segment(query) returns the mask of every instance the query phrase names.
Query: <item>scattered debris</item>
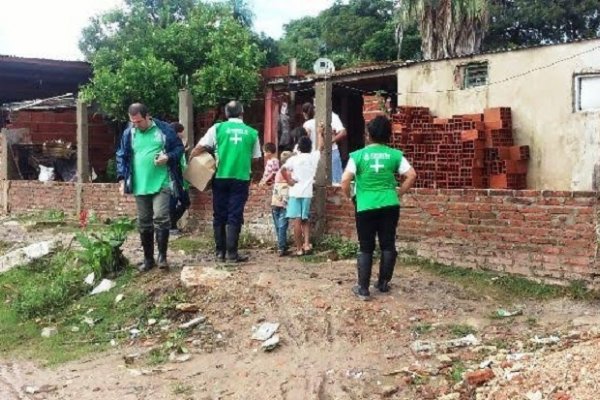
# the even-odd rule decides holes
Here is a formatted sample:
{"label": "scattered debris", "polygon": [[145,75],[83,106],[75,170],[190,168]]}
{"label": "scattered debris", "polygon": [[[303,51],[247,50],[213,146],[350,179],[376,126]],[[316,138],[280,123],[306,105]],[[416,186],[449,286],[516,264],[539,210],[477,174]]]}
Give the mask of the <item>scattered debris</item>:
{"label": "scattered debris", "polygon": [[188,361],[192,359],[192,355],[188,353],[184,354],[177,354],[176,352],[172,352],[169,356],[169,360],[170,362],[179,363],[183,363]]}
{"label": "scattered debris", "polygon": [[192,328],[206,321],[206,317],[202,316],[199,316],[185,323],[179,325],[179,329],[187,329]]}
{"label": "scattered debris", "polygon": [[18,265],[22,265],[27,264],[34,260],[42,257],[50,253],[55,248],[55,241],[43,241],[41,242],[35,243],[25,247],[11,251],[4,255],[0,256],[0,273],[5,272]]}
{"label": "scattered debris", "polygon": [[95,274],[94,272],[90,272],[92,273],[88,274],[84,280],[85,283],[91,286],[93,286],[95,279]]}
{"label": "scattered debris", "polygon": [[274,335],[269,339],[263,342],[261,346],[264,351],[271,351],[273,350],[279,345],[280,341],[279,335]]}
{"label": "scattered debris", "polygon": [[260,325],[254,332],[252,336],[253,340],[265,341],[272,337],[279,327],[280,323],[273,323],[265,322]]}
{"label": "scattered debris", "polygon": [[523,310],[518,310],[512,311],[512,312],[505,309],[498,309],[496,312],[496,316],[500,318],[505,318],[523,315]]}
{"label": "scattered debris", "polygon": [[93,295],[109,291],[110,290],[116,286],[115,282],[108,279],[103,279],[98,286],[97,286],[92,290],[91,294]]}
{"label": "scattered debris", "polygon": [[26,386],[22,388],[25,393],[34,395],[32,394],[50,393],[55,391],[58,390],[57,386],[53,385],[46,384],[39,387],[33,386]]}
{"label": "scattered debris", "polygon": [[183,312],[195,312],[199,311],[199,309],[198,305],[191,303],[181,303],[176,305],[176,310]]}
{"label": "scattered debris", "polygon": [[141,355],[141,353],[131,353],[133,354],[124,355],[123,358],[126,365],[130,365],[134,363]]}
{"label": "scattered debris", "polygon": [[123,300],[124,296],[123,294],[118,294],[115,299],[115,304],[117,304]]}
{"label": "scattered debris", "polygon": [[552,335],[548,337],[544,338],[541,338],[536,335],[535,337],[530,339],[530,341],[536,344],[546,345],[553,344],[560,342],[560,338],[557,336]]}
{"label": "scattered debris", "polygon": [[41,336],[45,338],[49,338],[58,334],[58,331],[56,327],[46,327],[42,329]]}
{"label": "scattered debris", "polygon": [[392,385],[387,385],[389,386],[384,386],[382,389],[381,395],[385,398],[385,397],[389,397],[393,395],[398,392],[399,388],[398,386]]}
{"label": "scattered debris", "polygon": [[192,287],[201,286],[214,287],[219,285],[222,281],[231,278],[232,273],[226,270],[207,267],[197,267],[185,266],[181,272],[180,279],[185,287]]}

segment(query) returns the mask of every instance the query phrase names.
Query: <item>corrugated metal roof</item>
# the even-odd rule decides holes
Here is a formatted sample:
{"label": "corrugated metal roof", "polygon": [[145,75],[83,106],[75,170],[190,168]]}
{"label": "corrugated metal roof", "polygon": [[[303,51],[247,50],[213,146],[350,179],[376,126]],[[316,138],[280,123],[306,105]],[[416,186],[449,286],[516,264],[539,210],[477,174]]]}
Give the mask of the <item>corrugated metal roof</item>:
{"label": "corrugated metal roof", "polygon": [[47,65],[64,64],[76,65],[78,64],[89,68],[90,66],[89,62],[83,61],[61,60],[54,59],[38,58],[25,57],[10,55],[4,55],[0,54],[0,61],[13,61],[30,63],[35,64],[49,64]]}
{"label": "corrugated metal roof", "polygon": [[[307,83],[324,79],[337,78],[342,78],[346,76],[352,76],[371,73],[379,71],[383,72],[387,70],[393,70],[418,64],[448,60],[464,59],[481,56],[533,49],[552,46],[561,46],[593,41],[600,41],[600,38],[587,38],[583,39],[578,39],[562,43],[546,43],[530,46],[519,46],[512,48],[499,49],[453,57],[449,57],[440,59],[422,60],[400,60],[396,61],[375,63],[367,65],[348,68],[326,75],[310,74],[294,82],[301,83]],[[279,78],[268,82],[268,84],[279,84],[283,83],[284,79]]]}

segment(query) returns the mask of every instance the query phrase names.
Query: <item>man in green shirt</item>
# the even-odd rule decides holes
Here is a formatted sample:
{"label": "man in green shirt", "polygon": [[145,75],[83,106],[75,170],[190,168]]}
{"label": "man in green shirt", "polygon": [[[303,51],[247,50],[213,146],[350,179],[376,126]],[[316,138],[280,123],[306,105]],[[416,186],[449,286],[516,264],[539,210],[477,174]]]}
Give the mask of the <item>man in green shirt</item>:
{"label": "man in green shirt", "polygon": [[156,233],[158,252],[158,266],[162,269],[168,269],[167,256],[170,223],[169,204],[171,194],[181,192],[183,179],[179,163],[184,149],[183,144],[169,124],[150,117],[147,107],[140,103],[133,103],[128,110],[130,124],[122,135],[119,148],[116,153],[117,171],[121,194],[130,193],[135,196],[138,218],[138,227],[144,254],[144,261],[140,271],[147,271],[155,266],[154,255],[154,234]]}
{"label": "man in green shirt", "polygon": [[242,262],[247,260],[248,256],[243,256],[238,253],[239,234],[244,221],[243,216],[245,204],[248,198],[251,175],[252,160],[261,158],[261,150],[257,131],[243,122],[243,105],[237,101],[231,101],[225,107],[226,122],[213,125],[202,138],[191,152],[190,157],[194,157],[209,149],[215,149],[217,164],[217,169],[212,186],[213,210],[213,227],[216,250],[216,257],[218,261]]}
{"label": "man in green shirt", "polygon": [[[386,146],[391,136],[391,123],[385,116],[378,116],[367,125],[369,145],[352,153],[342,177],[342,189],[349,198],[354,197],[350,186],[353,179],[356,183],[356,224],[359,242],[358,269],[358,285],[353,288],[354,293],[360,300],[367,300],[370,295],[369,289],[376,235],[378,238],[381,251],[379,278],[375,286],[380,292],[388,292],[395,265],[397,254],[395,246],[396,229],[399,221],[400,202],[398,196],[406,193],[413,185],[417,176],[415,171],[404,157],[402,151]],[[406,178],[398,191],[396,174],[402,175]]]}

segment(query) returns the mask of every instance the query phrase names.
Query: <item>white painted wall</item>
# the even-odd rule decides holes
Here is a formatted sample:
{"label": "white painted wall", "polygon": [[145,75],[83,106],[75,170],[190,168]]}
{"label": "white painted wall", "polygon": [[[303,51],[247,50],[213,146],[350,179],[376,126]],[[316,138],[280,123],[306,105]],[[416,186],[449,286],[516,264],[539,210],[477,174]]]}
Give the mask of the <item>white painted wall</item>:
{"label": "white painted wall", "polygon": [[[593,190],[594,169],[600,171],[600,110],[576,112],[574,104],[576,93],[576,75],[600,73],[600,39],[567,44],[548,46],[447,60],[423,62],[398,69],[398,104],[430,107],[433,114],[442,117],[458,114],[483,112],[483,108],[507,106],[512,108],[514,135],[517,144],[530,146],[532,158],[529,163],[528,186],[533,189],[558,190]],[[456,72],[457,66],[476,61],[487,61],[489,66],[489,85],[471,89],[461,90],[461,79]]]}

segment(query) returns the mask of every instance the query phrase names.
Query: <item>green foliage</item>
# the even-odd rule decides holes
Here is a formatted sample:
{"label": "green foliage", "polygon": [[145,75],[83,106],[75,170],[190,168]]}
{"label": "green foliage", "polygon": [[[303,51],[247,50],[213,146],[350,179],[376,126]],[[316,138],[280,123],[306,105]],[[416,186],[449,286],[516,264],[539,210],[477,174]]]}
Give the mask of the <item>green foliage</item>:
{"label": "green foliage", "polygon": [[22,269],[31,273],[30,278],[20,283],[17,294],[12,303],[14,310],[20,318],[26,319],[45,316],[61,310],[85,293],[90,288],[84,282],[85,276],[89,273],[87,269],[77,264],[76,255],[71,252],[59,251],[53,256],[36,260]]}
{"label": "green foliage", "polygon": [[450,371],[450,376],[452,380],[455,384],[461,382],[464,372],[466,372],[466,367],[463,362],[458,362],[452,365],[452,367]]}
{"label": "green foliage", "polygon": [[259,68],[264,64],[264,56],[247,26],[239,24],[245,1],[234,1],[239,5],[220,3],[205,3],[192,0],[180,0],[165,2],[157,2],[145,0],[127,0],[126,7],[108,12],[94,18],[84,30],[79,46],[93,66],[94,76],[91,83],[83,88],[81,95],[87,102],[96,101],[105,113],[117,119],[125,119],[128,105],[136,101],[141,101],[148,105],[153,115],[167,117],[177,114],[177,91],[183,87],[191,87],[199,108],[215,107],[232,98],[247,100],[257,93],[259,78]]}
{"label": "green foliage", "polygon": [[110,182],[116,182],[117,178],[116,159],[112,158],[107,161],[106,172],[106,179]]}
{"label": "green foliage", "polygon": [[123,218],[116,220],[109,225],[106,230],[98,232],[81,232],[75,236],[83,248],[82,258],[86,265],[90,267],[95,273],[97,277],[113,276],[120,272],[127,265],[127,261],[122,252],[121,247],[126,239],[128,233],[134,229],[135,225],[131,220]]}
{"label": "green foliage", "polygon": [[458,338],[467,336],[467,335],[476,333],[476,329],[473,327],[469,325],[463,324],[453,324],[448,327],[450,331],[450,332],[453,336]]}
{"label": "green foliage", "polygon": [[422,335],[430,332],[433,330],[433,326],[431,324],[425,323],[424,324],[420,324],[413,327],[412,332],[413,332],[418,335]]}
{"label": "green foliage", "polygon": [[318,250],[333,250],[337,254],[338,258],[342,259],[346,259],[355,258],[358,252],[358,245],[357,243],[346,238],[338,235],[325,235],[322,239],[318,245]]}
{"label": "green foliage", "polygon": [[[366,62],[395,60],[398,54],[395,38],[394,0],[350,0],[347,5],[337,1],[329,8],[323,11],[317,17],[305,17],[292,21],[284,26],[285,34],[279,43],[280,57],[280,63],[286,63],[288,59],[293,57],[297,58],[299,67],[312,71],[313,62],[319,57],[324,56],[332,59],[338,69]],[[420,52],[418,34],[413,23],[406,33],[401,56],[405,59],[417,59]],[[417,46],[414,45],[416,34]]]}
{"label": "green foliage", "polygon": [[600,37],[600,0],[493,0],[490,12],[491,20],[490,29],[485,38],[484,47],[489,50],[535,45],[545,43],[560,43],[578,39]]}

